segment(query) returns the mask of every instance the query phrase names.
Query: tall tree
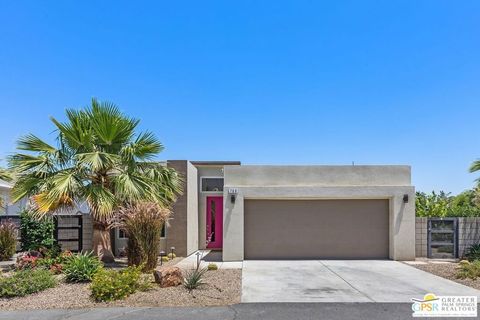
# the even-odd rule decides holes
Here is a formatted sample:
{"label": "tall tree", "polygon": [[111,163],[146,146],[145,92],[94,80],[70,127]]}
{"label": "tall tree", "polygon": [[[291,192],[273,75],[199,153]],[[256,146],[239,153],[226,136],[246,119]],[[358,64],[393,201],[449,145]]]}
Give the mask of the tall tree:
{"label": "tall tree", "polygon": [[11,173],[6,169],[0,168],[0,180],[9,181],[11,181],[12,177]]}
{"label": "tall tree", "polygon": [[[477,185],[474,189],[474,191],[475,195],[473,200],[475,204],[479,205],[480,207],[480,178],[477,178],[476,181],[477,181]],[[472,163],[469,169],[470,174],[471,173],[474,173],[480,171],[480,159],[478,159]]]}
{"label": "tall tree", "polygon": [[113,104],[92,99],[91,106],[81,110],[66,109],[67,121],[61,122],[51,118],[57,130],[57,146],[52,146],[31,133],[19,139],[17,148],[21,151],[9,158],[10,165],[16,172],[16,179],[12,192],[14,202],[26,197],[31,198],[35,212],[40,216],[54,212],[66,207],[70,208],[84,201],[88,204],[94,223],[93,250],[104,261],[113,261],[109,228],[109,222],[120,206],[141,201],[151,201],[167,208],[173,203],[181,189],[181,179],[175,170],[166,167],[152,160],[164,149],[162,145],[151,132],[135,133],[140,120],[128,117],[120,112],[118,108]]}

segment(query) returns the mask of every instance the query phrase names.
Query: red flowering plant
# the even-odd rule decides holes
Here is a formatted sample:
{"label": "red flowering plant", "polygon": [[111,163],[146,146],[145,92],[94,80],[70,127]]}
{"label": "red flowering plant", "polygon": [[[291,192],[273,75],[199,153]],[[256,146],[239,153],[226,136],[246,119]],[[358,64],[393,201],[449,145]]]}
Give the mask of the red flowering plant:
{"label": "red flowering plant", "polygon": [[62,273],[63,269],[63,265],[59,263],[55,263],[51,265],[49,269],[53,274],[58,274]]}
{"label": "red flowering plant", "polygon": [[39,255],[31,254],[29,251],[18,256],[17,259],[15,267],[18,270],[30,269],[34,269],[37,265],[38,260],[41,258]]}

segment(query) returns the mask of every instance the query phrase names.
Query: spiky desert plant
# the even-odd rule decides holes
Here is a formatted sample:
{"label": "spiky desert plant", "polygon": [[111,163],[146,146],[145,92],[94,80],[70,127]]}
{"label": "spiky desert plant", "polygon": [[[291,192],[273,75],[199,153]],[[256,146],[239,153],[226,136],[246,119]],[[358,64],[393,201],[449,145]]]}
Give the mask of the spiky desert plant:
{"label": "spiky desert plant", "polygon": [[8,220],[0,223],[0,261],[9,260],[15,254],[16,248],[16,240],[17,236],[16,235],[16,226],[12,221]]}
{"label": "spiky desert plant", "polygon": [[161,231],[171,214],[171,210],[161,207],[159,204],[150,202],[141,202],[123,207],[119,210],[117,226],[123,229],[128,234],[128,243],[126,251],[129,265],[143,265],[144,271],[149,271],[154,269],[157,265],[157,261],[160,250],[160,243]]}
{"label": "spiky desert plant", "polygon": [[136,133],[139,120],[125,116],[114,104],[92,100],[91,106],[81,110],[66,109],[67,121],[61,122],[51,117],[57,132],[57,146],[53,146],[32,134],[19,139],[17,149],[21,151],[9,158],[10,167],[16,172],[16,179],[12,192],[14,202],[26,197],[31,197],[36,212],[40,216],[60,210],[65,207],[72,207],[84,201],[88,203],[94,221],[93,250],[105,262],[113,262],[108,221],[120,206],[129,203],[148,201],[160,204],[166,207],[170,206],[181,189],[181,180],[176,171],[152,160],[164,147],[151,132]]}

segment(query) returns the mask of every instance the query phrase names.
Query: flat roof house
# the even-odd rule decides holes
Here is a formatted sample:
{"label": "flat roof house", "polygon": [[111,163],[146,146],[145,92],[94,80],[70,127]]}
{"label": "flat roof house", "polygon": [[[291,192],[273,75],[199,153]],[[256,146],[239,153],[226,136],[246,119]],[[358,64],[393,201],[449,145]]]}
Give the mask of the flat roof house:
{"label": "flat roof house", "polygon": [[183,174],[185,181],[184,192],[174,206],[174,215],[162,241],[164,250],[174,246],[178,255],[189,255],[200,249],[208,248],[222,251],[223,261],[233,261],[247,259],[378,259],[411,260],[415,258],[415,192],[411,182],[411,170],[409,166],[292,166],[242,165],[238,162],[170,160],[166,163]]}
{"label": "flat roof house", "polygon": [[[222,250],[223,261],[237,261],[247,259],[378,259],[415,260],[415,191],[411,183],[411,168],[407,166],[326,166],[319,165],[299,166],[244,165],[237,161],[205,161],[167,160],[166,165],[175,169],[183,175],[185,189],[173,207],[173,217],[162,234],[161,248],[168,253],[173,246],[178,256],[187,256],[201,249]],[[83,213],[82,242],[78,242],[79,249],[91,250],[91,219]],[[112,231],[112,240],[115,253],[120,254],[127,244],[126,234],[117,229]],[[19,210],[19,205],[6,208],[9,215]],[[10,185],[3,186],[4,196]],[[75,243],[66,243],[72,250]]]}

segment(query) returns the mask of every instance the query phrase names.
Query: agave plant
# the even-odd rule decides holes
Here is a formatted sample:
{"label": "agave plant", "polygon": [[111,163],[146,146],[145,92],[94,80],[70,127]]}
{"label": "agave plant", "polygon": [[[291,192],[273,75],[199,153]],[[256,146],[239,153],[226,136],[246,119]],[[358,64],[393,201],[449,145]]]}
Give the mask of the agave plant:
{"label": "agave plant", "polygon": [[151,132],[135,133],[140,120],[127,117],[113,104],[92,99],[91,106],[81,110],[66,109],[67,121],[63,122],[51,118],[57,133],[57,145],[53,146],[34,135],[30,134],[19,139],[17,149],[21,151],[9,158],[10,167],[16,171],[16,179],[12,192],[13,200],[17,201],[27,196],[32,200],[34,211],[40,216],[73,206],[85,200],[88,204],[94,221],[93,250],[105,263],[113,260],[108,222],[119,207],[127,203],[134,203],[140,201],[151,201],[165,207],[170,206],[181,189],[181,180],[176,171],[153,161],[154,157],[163,150],[163,146]]}

